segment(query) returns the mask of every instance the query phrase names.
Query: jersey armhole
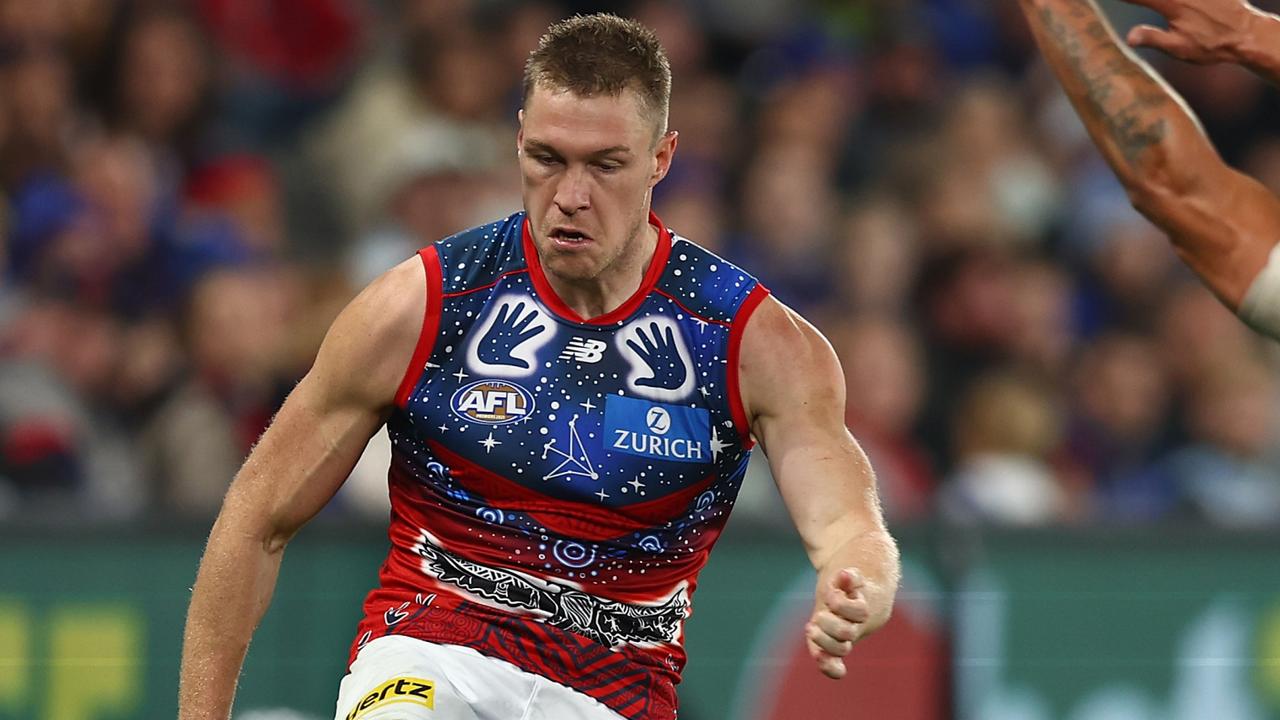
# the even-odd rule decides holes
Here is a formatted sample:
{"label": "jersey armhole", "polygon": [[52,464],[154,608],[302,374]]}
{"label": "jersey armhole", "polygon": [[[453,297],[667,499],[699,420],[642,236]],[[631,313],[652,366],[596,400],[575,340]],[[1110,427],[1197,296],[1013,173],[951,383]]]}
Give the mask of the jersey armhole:
{"label": "jersey armhole", "polygon": [[439,257],[435,246],[431,245],[419,250],[418,254],[424,266],[426,289],[426,301],[421,329],[412,358],[406,370],[395,396],[395,404],[403,410],[407,405],[410,396],[430,357],[433,350],[441,316],[443,283]]}
{"label": "jersey armhole", "polygon": [[739,381],[739,366],[741,342],[747,324],[752,314],[759,305],[770,293],[764,285],[757,282],[738,310],[730,329],[727,363],[727,372],[728,392],[731,415],[743,447],[749,450],[754,446],[754,440],[751,435],[749,421],[741,397]]}

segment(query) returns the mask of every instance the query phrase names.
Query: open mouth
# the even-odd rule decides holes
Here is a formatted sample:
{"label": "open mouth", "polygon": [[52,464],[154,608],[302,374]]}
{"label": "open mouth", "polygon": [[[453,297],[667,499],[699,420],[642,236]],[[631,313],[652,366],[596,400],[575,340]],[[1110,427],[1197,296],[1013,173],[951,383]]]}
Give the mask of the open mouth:
{"label": "open mouth", "polygon": [[564,227],[554,227],[549,234],[549,237],[559,245],[566,246],[576,246],[584,244],[592,239],[589,235],[577,229]]}

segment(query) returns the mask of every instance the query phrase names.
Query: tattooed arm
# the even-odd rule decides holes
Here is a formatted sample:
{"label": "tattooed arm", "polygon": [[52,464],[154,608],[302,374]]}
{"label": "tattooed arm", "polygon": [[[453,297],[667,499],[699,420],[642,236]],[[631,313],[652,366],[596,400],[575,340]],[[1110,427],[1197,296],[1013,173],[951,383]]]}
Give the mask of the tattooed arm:
{"label": "tattooed arm", "polygon": [[1168,24],[1167,30],[1146,25],[1135,26],[1126,37],[1130,45],[1156,48],[1182,60],[1199,64],[1232,63],[1245,66],[1273,84],[1280,85],[1280,17],[1257,9],[1244,0],[1127,0],[1135,4],[1145,6],[1163,15]]}
{"label": "tattooed arm", "polygon": [[1280,237],[1280,202],[1258,182],[1232,169],[1223,162],[1180,97],[1119,40],[1093,0],[1019,0],[1039,46],[1108,163],[1125,186],[1133,206],[1168,234],[1178,254],[1230,308],[1237,310]]}

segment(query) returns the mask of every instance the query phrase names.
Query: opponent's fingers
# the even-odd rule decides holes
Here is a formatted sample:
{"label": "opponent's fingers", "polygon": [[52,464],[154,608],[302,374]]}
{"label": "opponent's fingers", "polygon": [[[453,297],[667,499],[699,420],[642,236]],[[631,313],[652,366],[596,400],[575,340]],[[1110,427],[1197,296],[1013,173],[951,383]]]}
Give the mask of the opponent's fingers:
{"label": "opponent's fingers", "polygon": [[848,621],[860,623],[869,620],[869,608],[865,598],[860,590],[851,596],[833,588],[827,591],[823,599],[824,604],[834,615]]}
{"label": "opponent's fingers", "polygon": [[860,571],[851,567],[840,570],[833,579],[832,583],[834,587],[846,593],[852,595],[865,585],[865,580]]}
{"label": "opponent's fingers", "polygon": [[1148,25],[1139,25],[1132,28],[1126,36],[1126,43],[1133,47],[1146,47],[1159,50],[1180,59],[1189,60],[1199,60],[1204,51],[1200,47],[1183,35],[1178,33]]}
{"label": "opponent's fingers", "polygon": [[841,679],[846,673],[846,667],[843,660],[827,653],[811,640],[806,639],[806,645],[810,655],[822,673],[831,679]]}

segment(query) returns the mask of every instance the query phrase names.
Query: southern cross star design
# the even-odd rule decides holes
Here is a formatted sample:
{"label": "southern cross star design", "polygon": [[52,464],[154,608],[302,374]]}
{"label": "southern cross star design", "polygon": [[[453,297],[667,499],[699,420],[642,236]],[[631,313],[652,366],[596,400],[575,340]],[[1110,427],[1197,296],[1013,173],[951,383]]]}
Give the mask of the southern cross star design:
{"label": "southern cross star design", "polygon": [[487,438],[478,442],[485,447],[487,454],[491,452],[494,446],[501,445],[502,442],[494,439],[492,429]]}
{"label": "southern cross star design", "polygon": [[551,480],[556,478],[580,476],[595,480],[599,480],[599,475],[586,451],[576,426],[578,415],[574,415],[568,422],[569,437],[569,448],[567,452],[556,448],[556,439],[552,438],[543,447],[542,459],[546,460],[549,454],[554,454],[563,460],[554,470],[544,476],[543,480]]}
{"label": "southern cross star design", "polygon": [[717,429],[713,425],[710,447],[713,457],[713,461],[718,460],[718,456],[729,444],[721,441],[718,435]]}

